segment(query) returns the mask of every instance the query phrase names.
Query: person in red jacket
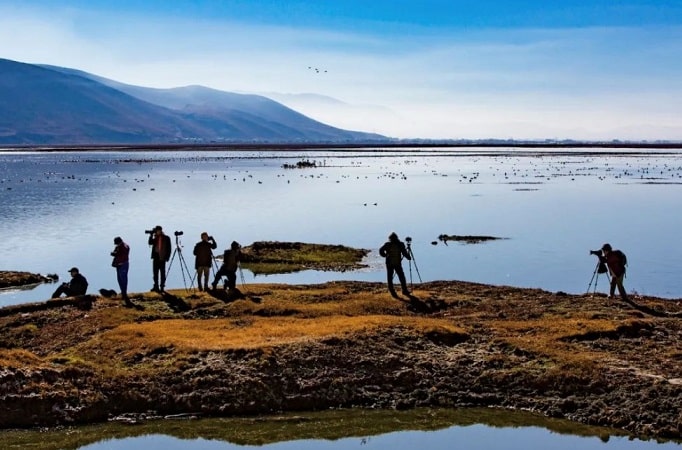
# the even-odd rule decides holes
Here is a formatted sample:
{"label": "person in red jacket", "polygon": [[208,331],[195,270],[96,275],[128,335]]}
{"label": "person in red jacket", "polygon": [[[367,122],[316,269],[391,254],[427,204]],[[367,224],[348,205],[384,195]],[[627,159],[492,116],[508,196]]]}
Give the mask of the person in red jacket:
{"label": "person in red jacket", "polygon": [[130,249],[128,245],[123,241],[121,237],[115,237],[114,240],[115,247],[111,254],[113,257],[112,265],[116,270],[118,284],[121,292],[121,296],[127,306],[132,304],[129,299],[127,294],[129,263],[129,255]]}
{"label": "person in red jacket", "polygon": [[623,283],[625,277],[627,260],[623,252],[619,250],[613,250],[610,244],[606,242],[601,249],[603,258],[608,268],[611,277],[609,298],[614,298],[615,289],[617,288],[622,299],[627,301],[628,297],[625,289]]}

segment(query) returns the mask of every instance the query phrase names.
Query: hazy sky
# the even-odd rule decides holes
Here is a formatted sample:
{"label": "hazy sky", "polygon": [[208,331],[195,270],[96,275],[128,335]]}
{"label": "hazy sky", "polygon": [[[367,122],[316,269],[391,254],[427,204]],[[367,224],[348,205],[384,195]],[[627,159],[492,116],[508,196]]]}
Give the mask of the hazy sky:
{"label": "hazy sky", "polygon": [[[171,87],[196,84],[233,92],[267,93],[317,119],[336,126],[406,138],[541,138],[682,140],[682,1],[658,0],[540,0],[536,1],[390,0],[208,0],[200,1],[150,0],[0,0],[0,57],[24,62],[51,64],[79,69],[122,82],[153,87]],[[276,96],[280,94],[317,94],[330,97],[344,103],[308,96]]]}

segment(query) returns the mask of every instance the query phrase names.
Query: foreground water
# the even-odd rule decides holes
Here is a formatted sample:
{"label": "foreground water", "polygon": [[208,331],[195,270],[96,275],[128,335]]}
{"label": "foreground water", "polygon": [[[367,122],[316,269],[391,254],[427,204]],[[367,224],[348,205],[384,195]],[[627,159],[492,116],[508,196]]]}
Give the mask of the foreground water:
{"label": "foreground water", "polygon": [[563,420],[547,419],[528,413],[486,409],[446,410],[419,410],[408,411],[373,411],[363,410],[322,412],[259,418],[231,419],[175,420],[151,422],[135,426],[116,424],[83,427],[75,429],[35,432],[25,431],[7,431],[3,437],[4,448],[79,449],[97,450],[138,449],[243,449],[247,448],[276,449],[315,449],[346,450],[354,448],[404,450],[418,448],[433,450],[459,448],[492,450],[497,449],[652,449],[663,450],[680,448],[680,443],[670,442],[643,441],[626,437],[613,430],[576,424]]}
{"label": "foreground water", "polygon": [[[588,154],[578,151],[491,149],[424,150],[419,148],[401,151],[225,152],[0,152],[0,192],[2,203],[0,227],[0,269],[58,274],[64,280],[70,266],[78,266],[90,282],[90,293],[102,288],[118,289],[109,256],[116,235],[131,245],[130,291],[146,291],[153,285],[146,230],[160,223],[168,233],[184,231],[178,238],[182,251],[173,258],[167,288],[185,286],[180,255],[193,273],[192,249],[202,231],[207,231],[217,239],[220,251],[235,239],[245,246],[257,240],[297,241],[346,245],[371,249],[367,269],[351,273],[305,272],[264,277],[243,272],[245,282],[313,283],[339,279],[385,281],[383,263],[376,252],[391,231],[413,238],[414,264],[403,264],[412,281],[452,279],[579,293],[587,291],[597,260],[587,252],[608,242],[626,252],[630,264],[625,284],[629,292],[672,298],[682,298],[682,240],[678,239],[682,201],[682,150],[650,153],[616,150]],[[53,292],[55,285],[42,285],[29,290],[9,290],[0,295],[0,305],[43,300]],[[438,235],[490,235],[502,239],[476,245],[438,242]],[[314,161],[315,168],[287,169],[282,166],[305,160]],[[597,279],[598,290],[603,292],[608,282],[604,276]]]}

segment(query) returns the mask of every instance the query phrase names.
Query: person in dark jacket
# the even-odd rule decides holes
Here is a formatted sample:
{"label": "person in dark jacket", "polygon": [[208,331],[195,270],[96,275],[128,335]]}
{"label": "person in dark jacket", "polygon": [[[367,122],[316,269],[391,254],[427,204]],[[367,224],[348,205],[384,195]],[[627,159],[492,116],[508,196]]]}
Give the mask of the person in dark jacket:
{"label": "person in dark jacket", "polygon": [[127,294],[129,262],[129,255],[130,249],[128,245],[123,241],[121,237],[115,237],[114,240],[115,247],[111,254],[113,256],[112,267],[116,268],[117,281],[121,292],[121,296],[127,306],[132,305]]}
{"label": "person in dark jacket", "polygon": [[164,234],[161,226],[157,225],[154,229],[149,238],[148,243],[151,247],[151,258],[153,262],[153,277],[154,285],[151,291],[156,292],[163,292],[165,288],[166,274],[166,263],[170,260],[171,252],[171,242],[170,237]]}
{"label": "person in dark jacket", "polygon": [[219,281],[223,276],[227,277],[227,282],[224,286],[232,291],[236,291],[236,272],[239,266],[239,263],[241,259],[241,252],[239,242],[233,241],[230,249],[225,250],[223,257],[223,263],[218,271],[212,284],[213,290],[215,290]]}
{"label": "person in dark jacket", "polygon": [[611,277],[610,286],[610,293],[609,298],[613,298],[617,287],[622,300],[628,301],[628,297],[625,289],[623,283],[625,277],[627,261],[622,251],[618,250],[613,250],[610,244],[607,243],[602,246],[601,250],[603,255],[603,259],[607,266]]}
{"label": "person in dark jacket", "polygon": [[389,291],[393,297],[398,297],[394,289],[393,280],[394,272],[398,275],[403,295],[411,295],[407,288],[406,279],[401,262],[403,257],[411,261],[411,258],[404,243],[400,241],[396,233],[394,232],[389,235],[388,240],[379,250],[380,255],[385,258],[387,274],[388,287]]}
{"label": "person in dark jacket", "polygon": [[58,298],[63,294],[68,297],[81,295],[85,295],[88,285],[86,278],[80,274],[79,269],[73,266],[69,271],[72,279],[67,283],[62,283],[52,295],[52,298]]}
{"label": "person in dark jacket", "polygon": [[[217,249],[217,244],[213,237],[209,236],[207,232],[201,232],[201,239],[195,246],[193,252],[195,256],[195,267],[197,275],[197,283],[199,291],[201,291],[208,288],[208,282],[210,270],[213,262],[213,255],[212,250]],[[202,285],[202,276],[204,281],[203,288]]]}

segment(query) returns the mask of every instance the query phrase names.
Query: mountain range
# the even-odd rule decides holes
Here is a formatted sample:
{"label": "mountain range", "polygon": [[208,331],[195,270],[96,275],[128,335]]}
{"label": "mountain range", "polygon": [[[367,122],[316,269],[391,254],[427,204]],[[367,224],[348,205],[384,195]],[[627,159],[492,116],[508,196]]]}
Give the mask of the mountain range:
{"label": "mountain range", "polygon": [[199,86],[190,86],[167,89],[158,89],[129,85],[74,69],[53,66],[28,64],[0,58],[0,144],[9,145],[165,144],[174,143],[354,143],[387,141],[386,137],[376,134],[341,129],[317,121],[264,96],[232,93]]}

